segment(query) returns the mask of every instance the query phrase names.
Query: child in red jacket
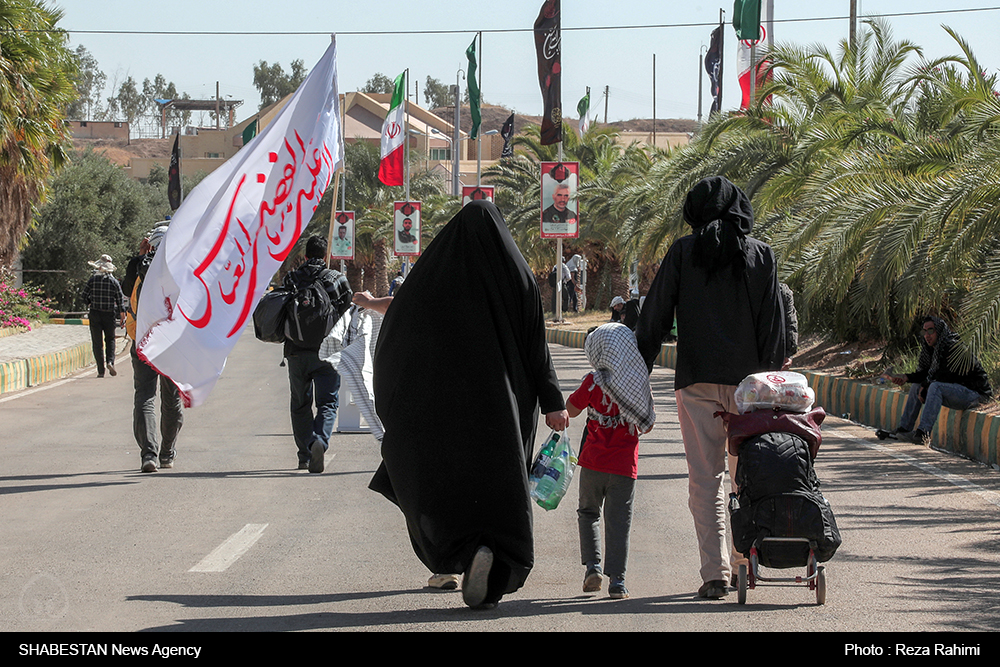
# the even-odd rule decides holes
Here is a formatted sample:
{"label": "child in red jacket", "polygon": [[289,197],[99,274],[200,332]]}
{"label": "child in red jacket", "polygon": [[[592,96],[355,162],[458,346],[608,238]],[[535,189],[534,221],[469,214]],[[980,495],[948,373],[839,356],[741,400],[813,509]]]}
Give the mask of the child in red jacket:
{"label": "child in red jacket", "polygon": [[[571,419],[587,409],[587,426],[579,457],[579,501],[578,518],[582,562],[586,567],[583,592],[600,591],[605,572],[610,577],[609,596],[616,599],[628,598],[625,580],[632,510],[637,472],[637,451],[639,435],[650,431],[656,421],[647,368],[638,350],[634,333],[623,324],[609,323],[591,330],[585,342],[585,352],[594,370],[585,377],[580,387],[569,398],[567,410]],[[600,523],[602,506],[606,525],[606,569],[602,570]]]}

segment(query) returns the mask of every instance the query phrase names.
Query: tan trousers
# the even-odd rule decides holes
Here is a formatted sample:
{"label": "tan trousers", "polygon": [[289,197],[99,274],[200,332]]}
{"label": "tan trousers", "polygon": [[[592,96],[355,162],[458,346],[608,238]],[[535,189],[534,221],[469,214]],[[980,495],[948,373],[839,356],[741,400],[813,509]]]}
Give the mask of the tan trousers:
{"label": "tan trousers", "polygon": [[[736,458],[727,454],[725,425],[721,419],[713,416],[717,410],[738,414],[734,396],[736,386],[705,383],[696,383],[675,392],[679,420],[689,473],[689,508],[694,519],[701,563],[700,572],[703,582],[719,580],[729,583],[731,572],[731,555],[733,566],[742,555],[730,551],[726,533],[726,517],[728,494],[724,480],[728,456],[731,477],[735,475]],[[735,481],[730,488],[735,492]]]}

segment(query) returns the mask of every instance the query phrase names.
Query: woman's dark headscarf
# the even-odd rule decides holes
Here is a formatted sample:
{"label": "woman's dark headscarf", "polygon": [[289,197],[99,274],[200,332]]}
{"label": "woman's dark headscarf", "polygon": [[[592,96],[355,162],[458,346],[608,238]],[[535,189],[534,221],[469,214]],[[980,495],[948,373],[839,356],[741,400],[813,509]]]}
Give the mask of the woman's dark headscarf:
{"label": "woman's dark headscarf", "polygon": [[708,275],[714,274],[717,270],[731,265],[735,276],[740,276],[745,272],[747,246],[745,238],[753,229],[753,213],[750,201],[744,192],[723,176],[714,176],[702,179],[689,192],[684,203],[683,214],[686,222],[692,226],[696,241],[694,247],[694,264],[705,268]]}

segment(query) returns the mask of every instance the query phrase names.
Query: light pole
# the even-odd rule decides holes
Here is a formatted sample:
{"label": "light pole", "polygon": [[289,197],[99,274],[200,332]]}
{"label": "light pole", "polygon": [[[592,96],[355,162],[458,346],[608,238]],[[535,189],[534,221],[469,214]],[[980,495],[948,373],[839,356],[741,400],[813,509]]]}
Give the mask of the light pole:
{"label": "light pole", "polygon": [[496,135],[500,132],[497,130],[491,130],[480,134],[477,140],[477,178],[476,183],[478,188],[481,184],[481,138],[484,136]]}

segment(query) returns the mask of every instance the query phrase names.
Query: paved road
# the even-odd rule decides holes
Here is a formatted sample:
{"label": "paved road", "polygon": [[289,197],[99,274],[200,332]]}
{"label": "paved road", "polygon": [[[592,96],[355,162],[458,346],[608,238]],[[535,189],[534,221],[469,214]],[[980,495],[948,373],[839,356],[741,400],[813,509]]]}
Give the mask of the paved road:
{"label": "paved road", "polygon": [[[835,418],[827,421],[817,471],[843,532],[844,544],[828,566],[828,599],[822,607],[805,587],[762,586],[749,592],[748,605],[737,605],[735,592],[722,601],[696,601],[698,581],[693,527],[686,505],[686,471],[672,394],[672,371],[657,368],[652,376],[659,423],[642,441],[628,583],[632,598],[620,601],[583,593],[573,498],[553,512],[536,511],[536,566],[525,587],[488,612],[466,610],[459,594],[424,588],[428,574],[411,551],[399,510],[365,487],[380,460],[375,441],[366,434],[336,434],[322,476],[298,471],[287,411],[287,381],[278,346],[261,343],[244,334],[208,403],[187,412],[175,469],[143,476],[131,431],[131,368],[122,362],[118,378],[96,379],[92,368],[60,383],[0,399],[0,508],[0,631],[32,632],[361,630],[444,631],[833,631],[843,633],[895,631],[995,631],[1000,623],[1000,472],[912,445],[883,446],[856,425]],[[567,396],[588,369],[582,351],[553,345],[553,355]],[[578,439],[583,418],[571,427]]]}

